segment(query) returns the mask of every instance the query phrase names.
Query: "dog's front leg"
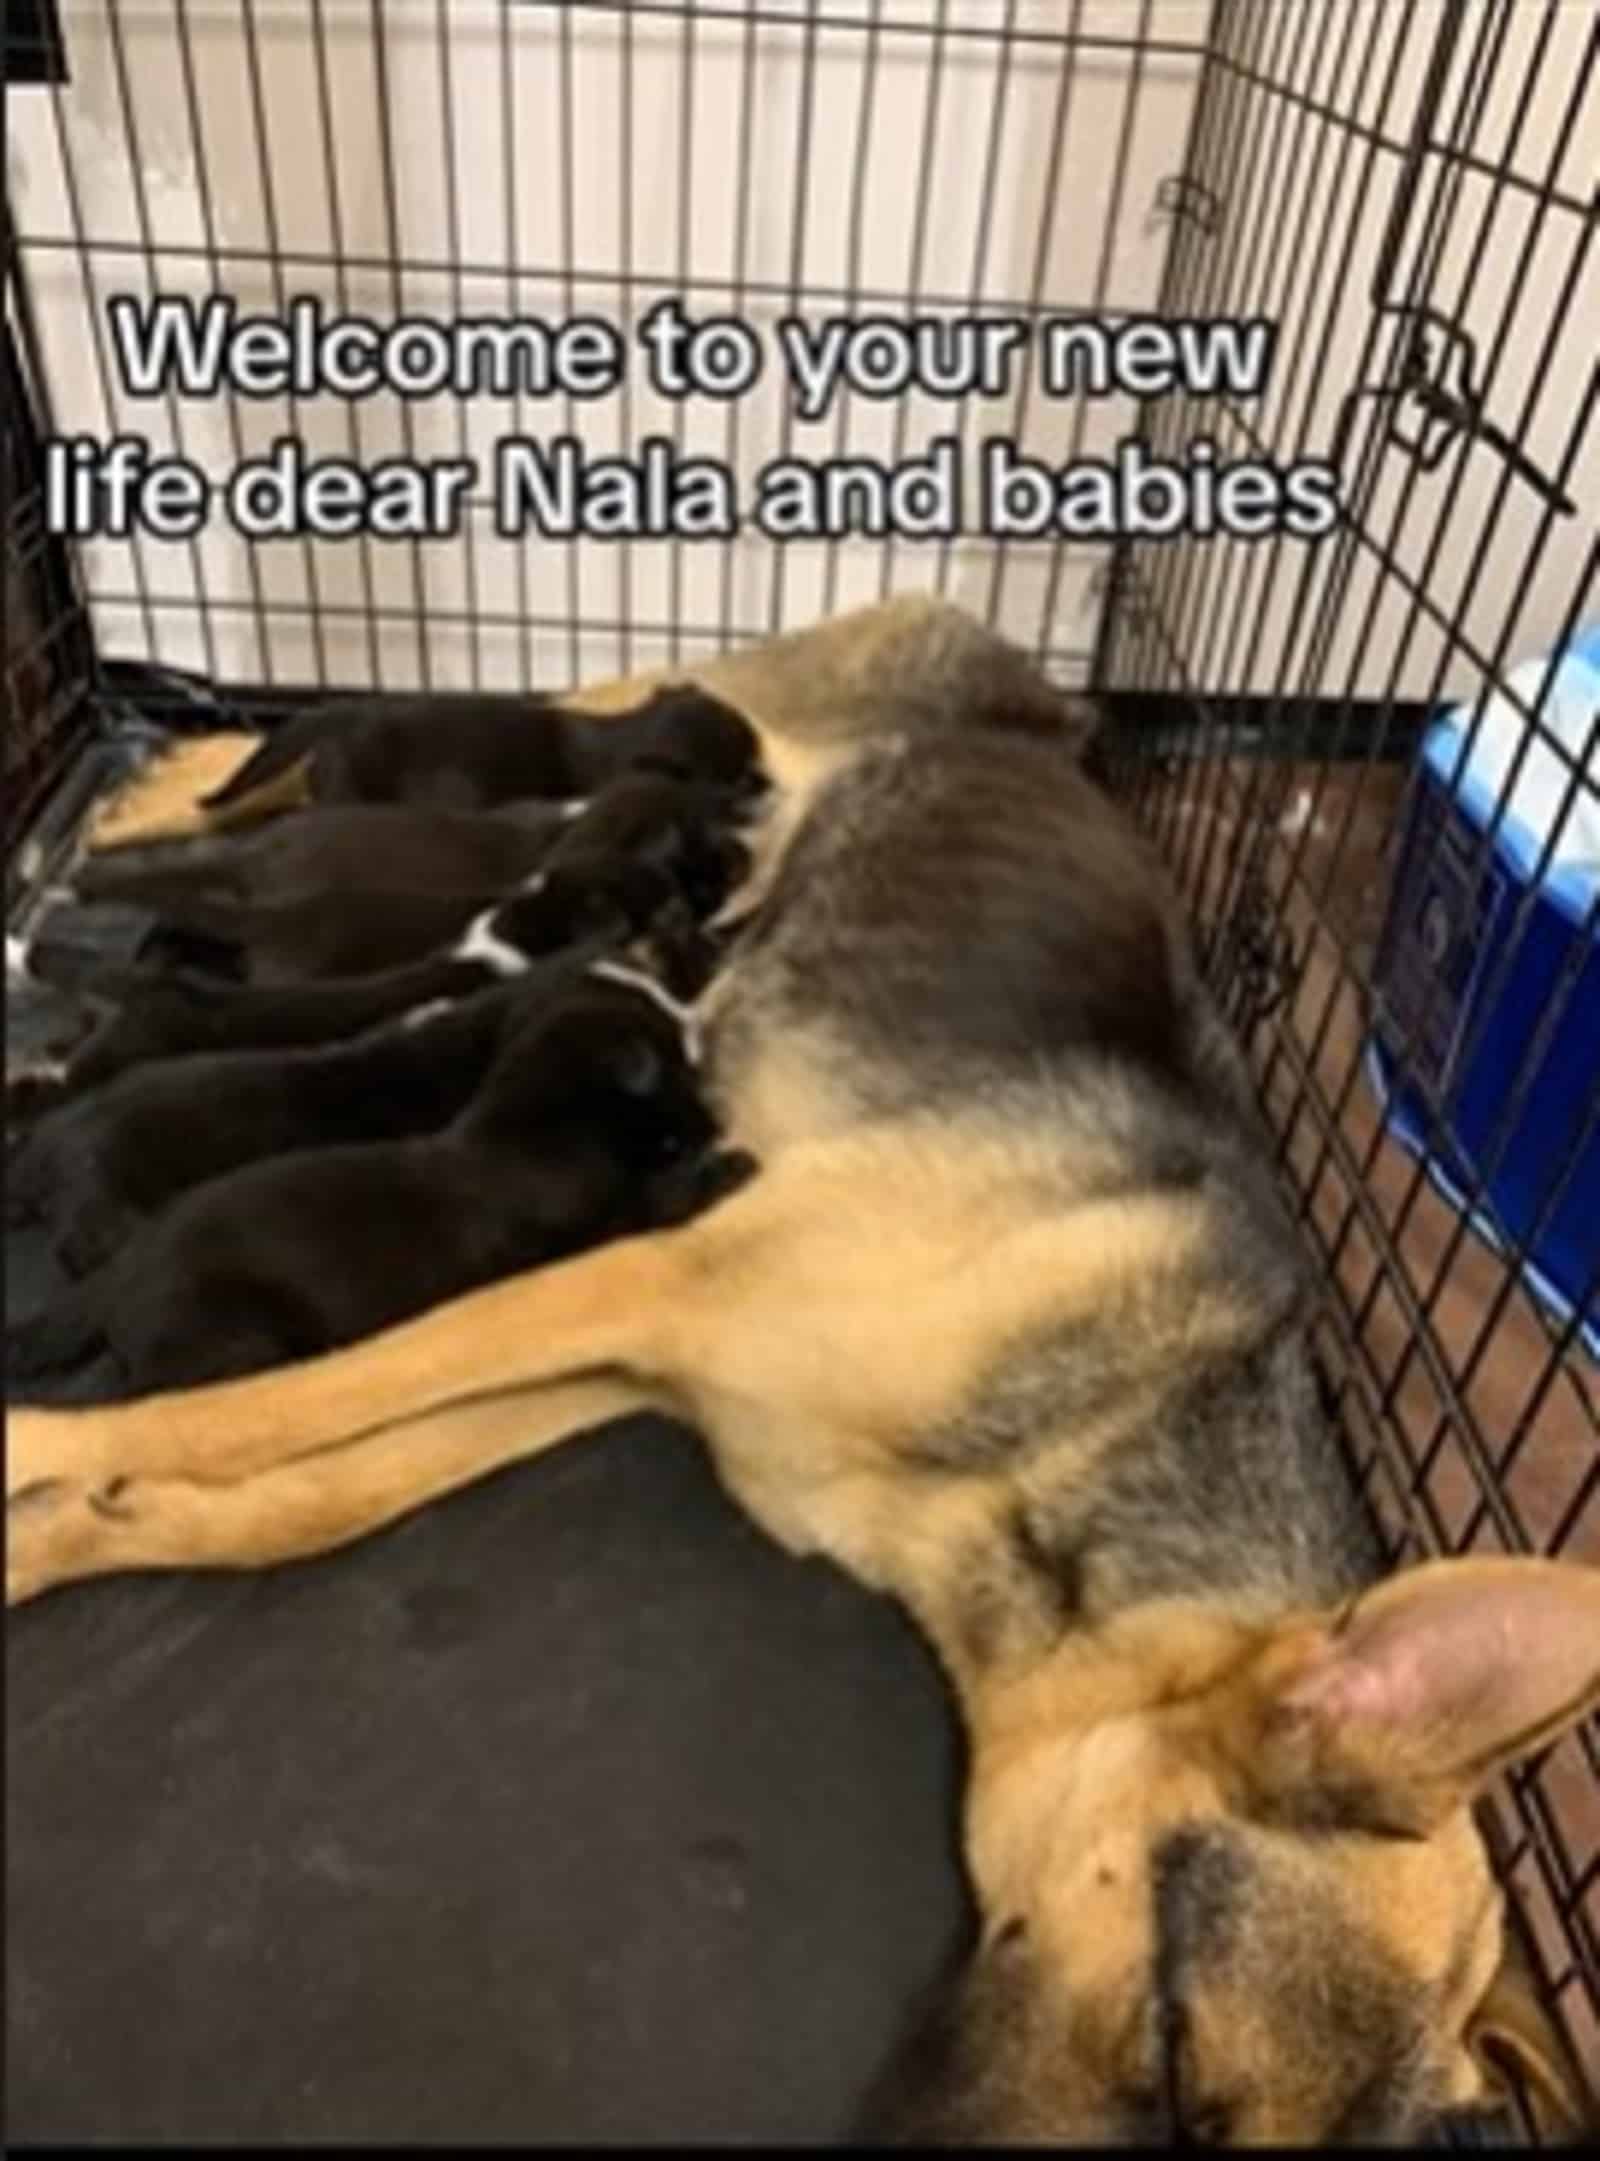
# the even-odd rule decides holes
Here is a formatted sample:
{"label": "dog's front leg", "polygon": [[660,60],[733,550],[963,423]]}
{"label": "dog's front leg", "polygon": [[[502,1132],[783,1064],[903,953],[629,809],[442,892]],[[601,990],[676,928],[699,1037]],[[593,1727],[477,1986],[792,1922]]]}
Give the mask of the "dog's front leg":
{"label": "dog's front leg", "polygon": [[670,1362],[669,1331],[702,1267],[702,1242],[722,1211],[677,1229],[616,1241],[567,1261],[507,1278],[338,1351],[236,1380],[84,1409],[14,1409],[7,1421],[7,1495],[56,1480],[101,1490],[117,1479],[164,1477],[229,1480],[374,1431],[439,1405],[613,1370],[648,1379]]}
{"label": "dog's front leg", "polygon": [[474,1479],[645,1406],[648,1400],[624,1381],[596,1381],[457,1403],[427,1411],[365,1438],[328,1448],[230,1482],[178,1477],[117,1477],[98,1485],[82,1480],[51,1481],[26,1488],[7,1508],[6,1600],[9,1606],[76,1579],[125,1571],[170,1568],[259,1568],[324,1553],[359,1539]]}

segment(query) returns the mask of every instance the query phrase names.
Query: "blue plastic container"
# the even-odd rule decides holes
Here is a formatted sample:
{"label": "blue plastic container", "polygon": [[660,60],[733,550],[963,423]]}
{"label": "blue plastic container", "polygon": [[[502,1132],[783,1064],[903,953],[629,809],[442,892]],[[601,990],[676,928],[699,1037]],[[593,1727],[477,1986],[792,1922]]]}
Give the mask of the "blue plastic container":
{"label": "blue plastic container", "polygon": [[[1426,1167],[1435,1184],[1496,1248],[1529,1245],[1522,1270],[1531,1290],[1565,1320],[1583,1300],[1579,1329],[1590,1352],[1600,1357],[1600,1306],[1593,1287],[1600,1256],[1600,1125],[1591,1116],[1600,1087],[1600,943],[1593,914],[1600,862],[1583,857],[1554,864],[1536,890],[1532,884],[1548,835],[1522,814],[1532,797],[1515,793],[1487,851],[1482,844],[1501,793],[1478,770],[1458,769],[1470,706],[1449,712],[1429,730],[1422,747],[1375,969],[1380,1000],[1367,1063],[1389,1129]],[[1600,710],[1600,625],[1566,649],[1551,695],[1562,701],[1563,739],[1582,745],[1585,721]],[[1518,669],[1512,686],[1529,699],[1538,694],[1547,664]],[[1523,1061],[1557,999],[1561,1017],[1527,1073]],[[1529,914],[1513,959],[1501,965],[1526,900]],[[1467,1203],[1485,1173],[1488,1207]],[[1599,759],[1588,767],[1590,790],[1600,791]],[[1583,807],[1586,820],[1600,810],[1599,791]],[[1438,1114],[1439,1129],[1430,1135],[1429,1106]]]}

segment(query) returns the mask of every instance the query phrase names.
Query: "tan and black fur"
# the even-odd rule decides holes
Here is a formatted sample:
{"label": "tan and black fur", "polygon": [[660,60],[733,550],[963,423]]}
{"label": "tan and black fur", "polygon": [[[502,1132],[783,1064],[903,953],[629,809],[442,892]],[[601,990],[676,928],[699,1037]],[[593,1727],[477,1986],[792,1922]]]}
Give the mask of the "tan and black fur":
{"label": "tan and black fur", "polygon": [[[1061,706],[1015,655],[953,609],[901,601],[707,665],[698,677],[751,718],[779,790],[748,892],[755,917],[702,1004],[705,1071],[730,1145],[754,1152],[760,1174],[702,1219],[492,1286],[347,1350],[246,1381],[103,1410],[14,1416],[9,1460],[11,1597],[109,1569],[261,1565],[338,1546],[485,1472],[627,1410],[659,1406],[699,1427],[726,1487],[779,1543],[825,1556],[903,1602],[939,1650],[971,1743],[964,1840],[983,1930],[966,1974],[909,2051],[873,2128],[890,2137],[993,2141],[1406,2139],[1438,2110],[1477,2102],[1506,2054],[1528,2070],[1554,2122],[1576,2124],[1584,2102],[1560,2043],[1502,1960],[1502,1910],[1468,1805],[1494,1770],[1576,1721],[1600,1696],[1600,1572],[1536,1560],[1435,1562],[1385,1580],[1327,1430],[1307,1347],[1314,1294],[1232,1046],[1201,995],[1158,864],[1076,767]],[[637,699],[637,683],[594,693],[597,711]]]}

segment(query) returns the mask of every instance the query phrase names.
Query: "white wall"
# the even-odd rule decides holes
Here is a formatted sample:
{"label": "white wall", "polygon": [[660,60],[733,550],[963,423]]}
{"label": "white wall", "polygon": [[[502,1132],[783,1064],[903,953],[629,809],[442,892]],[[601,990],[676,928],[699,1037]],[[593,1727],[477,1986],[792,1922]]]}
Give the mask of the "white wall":
{"label": "white wall", "polygon": [[[1385,297],[1418,294],[1472,337],[1484,413],[1550,478],[1565,470],[1576,513],[1547,517],[1545,503],[1488,444],[1456,443],[1429,473],[1392,445],[1382,450],[1357,515],[1376,548],[1317,546],[1304,588],[1302,546],[1220,547],[1181,581],[1142,550],[1193,673],[1209,690],[1476,696],[1503,650],[1505,665],[1548,648],[1577,600],[1590,621],[1600,616],[1593,564],[1600,505],[1600,253],[1593,216],[1600,189],[1600,13],[1589,1],[1484,0],[1455,12],[1462,24],[1421,161],[1417,194]],[[1216,243],[1186,245],[1176,304],[1260,309],[1280,321],[1283,354],[1294,353],[1250,418],[1282,456],[1328,449],[1349,390],[1397,382],[1400,332],[1373,309],[1371,290],[1445,9],[1441,0],[1313,0],[1289,10],[1270,0],[1233,0],[1221,19],[1235,71],[1215,132],[1199,145],[1201,170],[1227,191],[1224,227]],[[1352,486],[1385,411],[1414,433],[1417,410],[1363,399],[1345,474]],[[1206,417],[1192,406],[1170,423],[1189,433]],[[1356,126],[1330,129],[1317,109],[1333,106]],[[1428,605],[1418,606],[1403,581],[1425,588]],[[1222,442],[1243,451],[1241,434],[1224,429]],[[1432,226],[1443,244],[1424,256]]]}
{"label": "white wall", "polygon": [[[674,412],[642,385],[591,406],[448,402],[135,399],[102,387],[103,303],[112,292],[230,293],[250,313],[302,291],[368,314],[592,310],[629,324],[689,267],[697,312],[739,307],[764,329],[791,304],[821,315],[853,286],[893,312],[919,291],[957,300],[1137,311],[1155,305],[1171,224],[1153,209],[1158,181],[1181,166],[1210,0],[1017,0],[1009,49],[988,35],[1008,20],[1007,0],[825,0],[833,26],[815,30],[804,192],[797,144],[808,41],[805,0],[762,0],[754,18],[680,20],[645,8],[447,0],[64,0],[72,85],[10,96],[9,177],[58,425],[67,432],[138,431],[223,475],[287,428],[321,452],[486,456],[501,430],[579,431],[598,454],[677,427],[687,450],[731,457],[746,478],[779,447],[784,415],[773,373],[736,410],[696,400]],[[546,683],[689,649],[897,589],[938,583],[1080,676],[1093,638],[1101,547],[1019,543],[934,543],[704,544],[504,542],[478,516],[469,541],[244,543],[218,523],[193,544],[91,542],[83,551],[104,649],[280,681]],[[1224,128],[1207,169],[1233,173],[1224,232],[1195,255],[1191,292],[1278,314],[1311,363],[1296,383],[1282,367],[1259,412],[1274,442],[1323,449],[1368,329],[1366,283],[1401,161],[1378,147],[1348,264],[1314,243],[1336,151],[1234,166]],[[1275,65],[1310,104],[1331,98],[1382,136],[1405,141],[1440,1],[1231,0],[1229,39]],[[1294,622],[1298,550],[1213,547],[1186,583],[1185,649],[1210,687],[1272,687]],[[1445,607],[1496,633],[1536,535],[1540,506],[1483,450],[1473,451],[1430,578]],[[1373,574],[1359,570],[1339,614],[1321,685],[1386,689],[1399,656],[1403,688],[1431,688],[1441,645],[1393,591],[1364,635]],[[1534,458],[1555,461],[1600,347],[1600,261],[1593,250],[1527,427]],[[1571,254],[1571,220],[1551,220],[1524,278],[1490,412],[1514,429]],[[1084,405],[1032,395],[1025,406],[957,410],[967,433],[1009,432],[1053,462],[1110,445],[1130,419],[1121,399]],[[1589,439],[1580,518],[1557,525],[1516,633],[1522,651],[1553,631],[1595,528],[1597,455]],[[1593,11],[1557,7],[1540,85],[1514,154],[1519,170],[1543,171]],[[900,409],[854,398],[843,416],[849,450],[913,452],[952,423],[952,407],[919,397]],[[1533,210],[1507,197],[1463,319],[1492,338]],[[1492,163],[1514,125],[1513,89],[1548,11],[1519,0],[1477,146]],[[1490,183],[1468,179],[1436,288],[1459,285],[1487,209]],[[1396,551],[1421,569],[1454,468],[1417,487]],[[1564,187],[1592,190],[1600,121],[1598,81],[1557,176]],[[1090,40],[1148,31],[1173,49],[1143,54],[1082,44],[1063,103],[1062,26]],[[1390,452],[1369,520],[1386,532],[1408,467]],[[794,452],[826,455],[840,436],[836,417],[790,432]],[[392,227],[380,119],[380,45],[393,131]],[[1334,234],[1355,214],[1359,158],[1339,179]],[[921,265],[913,264],[919,172],[932,126]],[[999,141],[987,242],[977,229],[990,140]],[[1377,6],[1377,57],[1358,98],[1356,65]],[[1305,106],[1279,102],[1249,112],[1312,129]],[[1208,625],[1237,617],[1261,635],[1211,641]],[[319,112],[317,15],[321,13],[330,126]],[[1045,200],[1053,133],[1066,112],[1054,200]],[[741,165],[741,91],[750,80],[748,159]],[[1472,666],[1453,655],[1448,682],[1472,688]],[[445,154],[452,122],[455,236]]]}
{"label": "white wall", "polygon": [[[762,0],[759,22],[699,20],[687,56],[682,23],[663,13],[469,0],[393,0],[380,11],[395,151],[394,232],[386,209],[373,12],[362,0],[322,0],[331,131],[319,120],[315,10],[303,0],[65,0],[72,86],[13,96],[9,174],[61,429],[142,432],[221,473],[292,426],[317,448],[378,458],[406,448],[399,401],[174,401],[103,394],[92,318],[112,291],[232,292],[243,311],[273,310],[279,291],[270,266],[244,258],[277,242],[284,287],[387,318],[397,310],[639,313],[678,283],[681,211],[696,312],[733,308],[739,211],[747,222],[745,313],[764,327],[791,304],[806,8],[802,0]],[[759,534],[725,545],[504,543],[480,519],[471,543],[243,543],[218,526],[191,545],[139,545],[154,611],[103,601],[96,614],[109,651],[158,654],[176,663],[289,679],[420,681],[419,584],[435,682],[544,680],[662,655],[662,637],[567,636],[575,593],[581,622],[747,631],[944,577],[955,596],[988,607],[995,551],[984,543],[795,545],[782,563]],[[1085,36],[1125,37],[1140,23],[1143,0],[1017,0],[1013,25],[1045,42],[949,36],[934,95],[933,0],[828,0],[830,18],[882,22],[874,63],[861,27],[816,30],[798,305],[821,315],[853,284],[893,311],[919,290],[999,306],[1031,297],[1062,72],[1059,30],[1074,12]],[[1208,0],[1153,0],[1149,19],[1180,52],[1146,55],[1134,91],[1125,52],[1084,49],[1077,59],[1039,297],[1047,304],[1153,305],[1169,227],[1152,209],[1157,182],[1179,163]],[[577,411],[579,432],[598,453],[680,425],[687,450],[733,457],[747,477],[780,447],[781,402],[770,375],[736,411],[696,400],[677,413],[642,387]],[[1087,581],[1102,551],[1011,550],[999,596],[1004,624],[1080,673],[1095,624]],[[412,444],[419,455],[482,454],[519,415],[486,400],[411,407]],[[846,415],[851,450],[916,452],[954,410],[919,398],[903,412],[855,398]],[[1073,409],[1034,397],[1022,420],[1023,443],[1060,460],[1073,445]],[[138,583],[131,545],[95,542],[83,551],[94,591],[126,597]],[[950,0],[943,17],[953,33],[1003,26],[1007,0]],[[991,228],[980,250],[979,201],[996,101],[1004,94]],[[917,172],[931,124],[930,197],[919,277],[911,265]],[[1115,436],[1126,420],[1102,406],[1083,411],[1081,448]],[[795,453],[828,454],[838,433],[835,416],[791,434]],[[571,416],[563,398],[520,414],[526,430],[559,433]],[[255,25],[268,179],[252,111],[248,19]],[[458,243],[450,241],[445,113],[453,118]],[[858,265],[849,258],[858,142],[865,148]],[[753,52],[748,165],[740,162],[740,89]],[[508,216],[503,81],[509,68],[514,193]],[[130,158],[130,125],[147,198],[149,268]],[[335,185],[347,274],[303,258],[333,255]],[[1100,265],[1125,130],[1116,243]],[[689,199],[680,199],[681,128],[689,91]],[[269,609],[266,653],[253,624],[254,575]],[[385,617],[375,653],[367,634],[368,582]],[[447,612],[515,619],[472,635]],[[217,257],[206,258],[202,179],[209,182]],[[1012,416],[968,409],[962,425],[1004,430]],[[569,194],[561,113],[563,79],[571,82]],[[93,244],[83,262],[55,245],[80,227]],[[195,95],[186,95],[179,16],[187,17]],[[326,614],[320,657],[307,608],[314,596]],[[631,250],[623,256],[622,201],[631,207]],[[863,128],[863,91],[875,72],[870,126]]]}

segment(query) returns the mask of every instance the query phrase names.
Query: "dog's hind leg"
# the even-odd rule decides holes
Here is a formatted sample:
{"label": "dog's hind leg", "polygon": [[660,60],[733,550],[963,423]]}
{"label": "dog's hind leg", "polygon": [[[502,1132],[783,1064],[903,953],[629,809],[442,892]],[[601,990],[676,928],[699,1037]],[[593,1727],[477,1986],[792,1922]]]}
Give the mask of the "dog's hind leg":
{"label": "dog's hind leg", "polygon": [[454,1490],[524,1457],[542,1453],[614,1419],[647,1407],[649,1398],[624,1380],[598,1380],[555,1387],[530,1397],[502,1395],[444,1406],[365,1438],[277,1465],[245,1479],[220,1482],[186,1478],[40,1479],[16,1491],[7,1508],[7,1604],[19,1603],[55,1586],[97,1575],[162,1568],[255,1569],[325,1553],[364,1537]]}

